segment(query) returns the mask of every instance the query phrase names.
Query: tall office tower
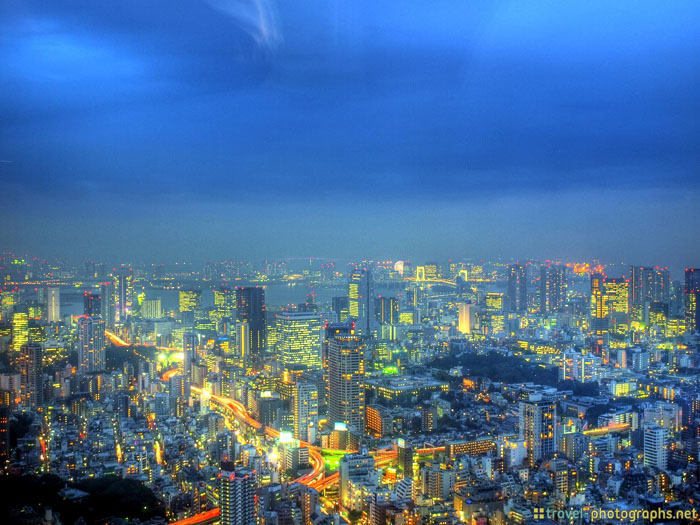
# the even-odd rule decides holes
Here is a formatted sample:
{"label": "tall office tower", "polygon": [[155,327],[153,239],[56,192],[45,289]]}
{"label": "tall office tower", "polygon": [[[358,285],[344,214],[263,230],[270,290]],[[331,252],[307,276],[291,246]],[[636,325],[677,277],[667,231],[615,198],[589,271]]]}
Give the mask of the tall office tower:
{"label": "tall office tower", "polygon": [[102,311],[101,301],[102,299],[100,295],[89,291],[84,291],[84,314],[91,317],[100,315],[101,317]]}
{"label": "tall office tower", "polygon": [[188,290],[179,290],[179,312],[193,312],[201,308],[201,298],[202,292],[198,289],[192,289]]}
{"label": "tall office tower", "polygon": [[61,320],[60,293],[60,287],[50,287],[46,289],[47,309],[47,321],[50,323],[56,323]]}
{"label": "tall office tower", "polygon": [[620,335],[626,334],[629,326],[629,313],[630,309],[629,298],[629,280],[622,278],[614,278],[606,277],[603,283],[605,298],[604,302],[607,308],[608,320],[608,326],[611,332]]}
{"label": "tall office tower", "polygon": [[276,326],[278,334],[277,348],[285,368],[296,365],[303,365],[312,370],[321,368],[321,320],[319,315],[312,312],[284,312],[276,315]]}
{"label": "tall office tower", "polygon": [[374,287],[372,273],[369,267],[363,266],[354,268],[349,277],[348,287],[349,309],[349,317],[356,320],[356,328],[359,335],[367,337],[372,335],[375,325],[375,313],[374,315],[375,304]]}
{"label": "tall office tower", "polygon": [[237,320],[245,322],[249,325],[250,335],[250,363],[260,358],[266,349],[266,314],[265,295],[264,288],[260,287],[236,287],[236,298]]}
{"label": "tall office tower", "polygon": [[509,266],[507,293],[507,307],[509,312],[522,312],[527,310],[527,274],[525,265],[518,263]]}
{"label": "tall office tower", "polygon": [[700,268],[686,268],[685,273],[685,285],[684,289],[686,329],[690,332],[700,331]]}
{"label": "tall office tower", "polygon": [[198,339],[197,334],[190,332],[185,332],[183,335],[183,359],[181,367],[181,374],[188,378],[191,378],[192,365],[196,359],[196,351],[198,343]]}
{"label": "tall office tower", "polygon": [[133,300],[133,268],[122,265],[121,267],[115,270],[114,280],[115,300],[116,311],[115,318],[117,323],[124,323],[131,312]]}
{"label": "tall office tower", "polygon": [[10,420],[12,401],[12,396],[10,390],[0,390],[0,473],[5,473],[9,465],[10,453]]}
{"label": "tall office tower", "polygon": [[239,358],[241,367],[246,371],[250,365],[251,337],[250,327],[248,323],[243,321],[236,321],[236,342],[237,354]]}
{"label": "tall office tower", "polygon": [[214,304],[220,316],[223,318],[233,319],[235,314],[236,302],[236,295],[232,289],[227,287],[222,287],[214,291]]}
{"label": "tall office tower", "polygon": [[398,456],[397,458],[398,462],[398,470],[404,479],[413,479],[414,475],[413,470],[414,452],[412,447],[407,445],[403,439],[399,439],[397,448]]}
{"label": "tall office tower", "polygon": [[12,345],[14,352],[18,351],[21,347],[29,341],[29,323],[28,308],[17,306],[15,311],[12,316]]}
{"label": "tall office tower", "polygon": [[145,299],[141,306],[141,314],[144,319],[158,319],[162,318],[162,302],[160,298],[154,299]]}
{"label": "tall office tower", "polygon": [[364,359],[360,337],[352,333],[335,333],[328,341],[328,419],[331,424],[341,422],[352,426],[358,431],[362,431],[365,426]]}
{"label": "tall office tower", "polygon": [[540,296],[540,313],[545,314],[561,311],[564,307],[566,303],[566,266],[547,263],[541,267],[539,288]]}
{"label": "tall office tower", "polygon": [[667,428],[655,425],[651,425],[644,428],[643,442],[644,466],[657,468],[661,470],[666,470],[668,466],[669,429]]}
{"label": "tall office tower", "polygon": [[294,430],[294,437],[302,441],[311,442],[315,441],[315,435],[318,425],[318,390],[315,384],[300,382],[295,385],[293,396]]}
{"label": "tall office tower", "polygon": [[630,266],[630,302],[633,304],[642,304],[645,302],[661,302],[668,303],[670,299],[670,281],[668,267],[654,267]]}
{"label": "tall office tower", "polygon": [[253,525],[257,522],[256,503],[256,471],[247,469],[239,469],[235,471],[223,471],[219,473],[217,479],[220,513],[220,525]]}
{"label": "tall office tower", "polygon": [[476,328],[476,305],[469,303],[458,303],[458,330],[465,335],[471,334]]}
{"label": "tall office tower", "polygon": [[105,370],[105,323],[100,316],[92,317],[85,315],[78,318],[78,336],[77,343],[79,371],[82,373],[91,373]]}
{"label": "tall office tower", "polygon": [[332,298],[332,310],[335,315],[335,321],[340,323],[347,322],[349,318],[349,298],[346,296],[338,296]]}
{"label": "tall office tower", "polygon": [[383,324],[392,324],[390,325],[398,324],[399,320],[399,299],[395,297],[378,297],[376,303],[376,315],[377,321]]}
{"label": "tall office tower", "polygon": [[20,352],[20,372],[21,396],[25,404],[34,406],[43,404],[43,348],[41,344],[30,342],[22,345]]}
{"label": "tall office tower", "polygon": [[116,296],[113,282],[104,282],[101,286],[101,315],[108,329],[113,329],[115,325],[116,315]]}
{"label": "tall office tower", "polygon": [[527,452],[529,465],[533,466],[539,461],[546,458],[557,450],[557,442],[555,433],[556,423],[556,406],[554,402],[543,399],[540,394],[531,394],[528,400],[520,402],[520,439],[524,439]]}
{"label": "tall office tower", "polygon": [[605,276],[600,273],[591,274],[590,317],[591,315],[591,329],[595,335],[602,335],[608,332],[608,315],[607,296],[605,292]]}

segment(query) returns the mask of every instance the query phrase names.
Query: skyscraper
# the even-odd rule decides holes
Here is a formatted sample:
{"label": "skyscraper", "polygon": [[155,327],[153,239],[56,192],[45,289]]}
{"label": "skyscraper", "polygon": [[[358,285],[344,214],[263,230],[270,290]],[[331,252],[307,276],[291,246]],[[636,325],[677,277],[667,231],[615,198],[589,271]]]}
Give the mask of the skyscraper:
{"label": "skyscraper", "polygon": [[458,303],[458,330],[465,335],[471,334],[476,327],[476,305],[469,303]]}
{"label": "skyscraper", "polygon": [[668,467],[668,451],[669,429],[667,428],[655,425],[651,425],[644,428],[643,442],[644,462],[644,466],[657,468],[665,471]]}
{"label": "skyscraper", "polygon": [[81,373],[91,373],[105,370],[105,324],[100,316],[92,317],[85,315],[78,318],[78,337],[77,341],[78,359],[78,368]]}
{"label": "skyscraper", "polygon": [[88,316],[94,316],[101,315],[102,311],[101,300],[101,295],[86,290],[84,293],[84,314]]}
{"label": "skyscraper", "polygon": [[600,273],[591,274],[590,317],[591,315],[591,330],[596,335],[602,335],[608,333],[608,315],[607,296],[605,292],[605,276]]}
{"label": "skyscraper", "polygon": [[197,289],[192,289],[190,290],[179,290],[179,310],[182,314],[182,312],[193,312],[201,308],[201,290]]}
{"label": "skyscraper", "polygon": [[265,293],[263,287],[236,287],[236,298],[237,320],[248,323],[250,332],[250,346],[251,360],[256,361],[266,349],[266,316]]}
{"label": "skyscraper", "polygon": [[356,324],[358,335],[367,337],[372,335],[375,325],[375,307],[374,284],[371,269],[367,266],[357,267],[350,273],[348,285],[349,311],[349,316],[356,320]]}
{"label": "skyscraper", "polygon": [[295,386],[293,397],[294,427],[294,438],[311,443],[315,440],[315,432],[318,425],[318,391],[315,385],[303,382],[299,382]]}
{"label": "skyscraper", "polygon": [[321,321],[319,315],[311,312],[284,312],[276,315],[276,324],[278,335],[277,349],[284,366],[303,365],[311,369],[317,369],[321,367]]}
{"label": "skyscraper", "polygon": [[21,347],[29,341],[29,321],[28,310],[26,307],[16,306],[16,310],[13,314],[12,319],[12,346],[14,351],[18,351]]}
{"label": "skyscraper", "polygon": [[668,269],[665,267],[654,267],[630,266],[630,302],[633,304],[642,304],[645,302],[661,302],[668,303],[670,299],[670,282]]}
{"label": "skyscraper", "polygon": [[120,323],[124,323],[131,312],[133,297],[133,268],[122,265],[121,267],[115,270],[114,280],[115,286],[116,321]]}
{"label": "skyscraper", "polygon": [[686,268],[685,273],[685,285],[684,290],[686,329],[690,332],[700,331],[700,268]]}
{"label": "skyscraper", "polygon": [[527,310],[527,276],[526,267],[519,263],[509,265],[507,292],[507,307],[509,312],[522,312]]}
{"label": "skyscraper", "polygon": [[115,325],[116,315],[116,300],[114,284],[113,282],[104,282],[101,286],[101,315],[108,329],[113,329]]}
{"label": "skyscraper", "polygon": [[217,478],[217,483],[220,511],[220,525],[254,525],[256,521],[256,472],[246,469],[241,469],[234,471],[221,471]]}
{"label": "skyscraper", "polygon": [[10,420],[12,399],[11,392],[7,390],[0,390],[0,473],[6,472],[10,455]]}
{"label": "skyscraper", "polygon": [[21,394],[24,403],[31,406],[41,405],[43,402],[43,367],[42,363],[43,355],[43,348],[41,344],[29,342],[21,346],[20,353]]}
{"label": "skyscraper", "polygon": [[59,322],[61,318],[60,307],[60,287],[49,287],[46,292],[47,304],[47,321],[50,323],[55,323]]}
{"label": "skyscraper", "polygon": [[181,370],[181,374],[188,378],[192,378],[191,373],[192,365],[196,358],[196,350],[198,343],[197,333],[189,332],[185,332],[183,335],[183,358]]}
{"label": "skyscraper", "polygon": [[379,322],[385,324],[398,324],[399,310],[399,300],[395,297],[379,297],[376,301],[377,306],[376,311],[376,317]]}
{"label": "skyscraper", "polygon": [[629,323],[629,312],[630,308],[629,297],[629,281],[624,278],[615,278],[607,277],[604,281],[604,286],[605,300],[608,318],[608,326],[611,333],[622,335],[626,334]]}
{"label": "skyscraper", "polygon": [[352,426],[360,432],[364,429],[365,408],[364,381],[364,359],[361,347],[360,337],[354,334],[335,333],[328,340],[328,417],[331,424],[341,422]]}
{"label": "skyscraper", "polygon": [[556,419],[556,403],[544,399],[540,394],[531,394],[528,400],[520,402],[520,438],[524,439],[530,466],[534,466],[539,461],[546,458],[557,450],[556,445],[555,425]]}
{"label": "skyscraper", "polygon": [[237,354],[240,361],[240,365],[243,369],[247,369],[250,365],[250,356],[251,338],[250,327],[248,323],[243,321],[236,321],[236,340]]}
{"label": "skyscraper", "polygon": [[557,312],[562,310],[566,302],[566,266],[548,263],[541,267],[540,274],[539,291],[540,313],[547,314]]}

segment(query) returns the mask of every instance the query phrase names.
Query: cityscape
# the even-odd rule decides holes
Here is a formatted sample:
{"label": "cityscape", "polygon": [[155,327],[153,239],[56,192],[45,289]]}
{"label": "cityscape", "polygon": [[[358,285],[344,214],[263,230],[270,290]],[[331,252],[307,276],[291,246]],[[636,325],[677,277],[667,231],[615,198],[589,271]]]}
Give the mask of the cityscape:
{"label": "cityscape", "polygon": [[696,0],[567,0],[528,2],[520,0],[118,0],[8,0],[0,3],[0,489],[0,525],[682,525],[700,523],[700,5]]}
{"label": "cityscape", "polygon": [[698,507],[700,392],[697,345],[700,322],[700,269],[688,268],[680,280],[665,267],[555,261],[333,261],[314,258],[258,262],[236,261],[112,266],[90,260],[79,266],[4,253],[1,260],[2,411],[0,428],[4,491],[12,496],[3,507],[3,521],[36,524],[83,522],[204,524],[209,523],[317,524],[344,523],[524,523],[577,510],[579,518],[555,521],[587,523],[593,512],[627,513],[618,522],[646,522],[644,512],[670,512],[674,522],[692,523]]}

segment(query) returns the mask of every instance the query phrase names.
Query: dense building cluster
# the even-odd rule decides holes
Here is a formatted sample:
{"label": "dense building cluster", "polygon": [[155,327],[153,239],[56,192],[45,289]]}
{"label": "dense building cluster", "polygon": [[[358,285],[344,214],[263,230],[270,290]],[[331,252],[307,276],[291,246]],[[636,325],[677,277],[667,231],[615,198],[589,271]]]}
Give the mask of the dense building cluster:
{"label": "dense building cluster", "polygon": [[[285,261],[116,265],[89,262],[79,265],[3,254],[0,260],[0,352],[0,464],[5,478],[54,475],[63,483],[54,500],[8,505],[7,515],[26,524],[59,524],[83,505],[105,522],[247,525],[423,524],[646,523],[652,511],[675,523],[691,523],[700,507],[699,268],[674,277],[667,268],[544,261],[519,262],[454,260],[440,262],[295,260]],[[133,480],[157,501],[135,514],[100,515],[95,509],[97,480]]]}

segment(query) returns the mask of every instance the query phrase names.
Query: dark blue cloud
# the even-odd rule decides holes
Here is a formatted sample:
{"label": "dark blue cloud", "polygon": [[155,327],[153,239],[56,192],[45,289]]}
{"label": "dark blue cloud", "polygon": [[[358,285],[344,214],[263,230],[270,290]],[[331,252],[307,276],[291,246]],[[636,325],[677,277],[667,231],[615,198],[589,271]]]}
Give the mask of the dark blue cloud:
{"label": "dark blue cloud", "polygon": [[[647,201],[657,189],[683,195],[698,195],[700,153],[700,6],[695,2],[520,2],[384,1],[354,0],[274,2],[267,0],[194,0],[179,2],[55,2],[9,1],[0,6],[0,63],[5,79],[0,86],[0,149],[2,188],[16,197],[10,207],[14,217],[34,199],[47,198],[66,203],[134,201],[166,214],[165,201],[181,199],[215,209],[250,201],[296,204],[306,210],[340,195],[362,204],[368,218],[378,206],[408,202],[472,206],[484,199],[514,198],[519,202],[575,194],[594,203],[609,192],[645,191]],[[494,231],[510,227],[497,208],[493,209]],[[623,222],[612,217],[611,227],[622,228]],[[66,227],[76,219],[64,213]]]}

